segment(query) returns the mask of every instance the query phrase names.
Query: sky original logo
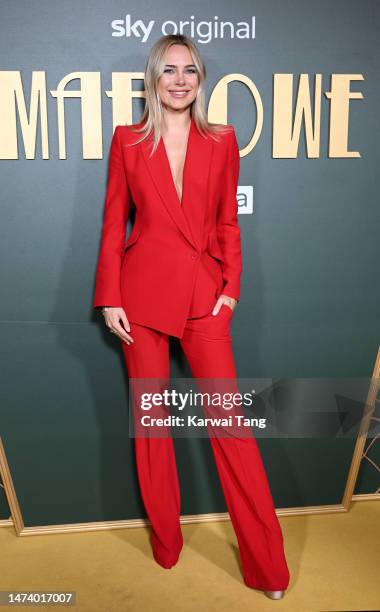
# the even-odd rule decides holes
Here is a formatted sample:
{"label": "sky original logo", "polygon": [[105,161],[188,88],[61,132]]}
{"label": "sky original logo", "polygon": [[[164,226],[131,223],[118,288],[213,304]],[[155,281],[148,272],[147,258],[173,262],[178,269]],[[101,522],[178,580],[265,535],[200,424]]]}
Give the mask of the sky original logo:
{"label": "sky original logo", "polygon": [[[171,20],[167,20],[161,24],[161,35],[176,34],[184,34],[194,39],[199,43],[206,44],[215,39],[242,39],[246,40],[255,38],[255,17],[251,16],[251,21],[243,21],[235,23],[231,21],[221,21],[218,16],[214,16],[213,20],[205,21],[196,21],[194,15],[191,15],[189,20],[176,22]],[[133,38],[138,39],[143,43],[147,42],[156,23],[155,20],[145,21],[139,18],[135,19],[128,13],[123,19],[116,19],[111,22],[112,36],[114,37]]]}

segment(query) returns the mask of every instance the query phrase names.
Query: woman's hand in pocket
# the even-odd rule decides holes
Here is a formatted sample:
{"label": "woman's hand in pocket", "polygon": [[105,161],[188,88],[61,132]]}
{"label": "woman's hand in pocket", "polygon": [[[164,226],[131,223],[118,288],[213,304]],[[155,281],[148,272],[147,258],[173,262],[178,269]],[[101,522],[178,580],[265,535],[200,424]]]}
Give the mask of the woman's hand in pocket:
{"label": "woman's hand in pocket", "polygon": [[233,311],[236,307],[237,301],[236,299],[226,295],[222,294],[221,294],[218,299],[212,311],[212,315],[217,315],[222,305],[225,304]]}

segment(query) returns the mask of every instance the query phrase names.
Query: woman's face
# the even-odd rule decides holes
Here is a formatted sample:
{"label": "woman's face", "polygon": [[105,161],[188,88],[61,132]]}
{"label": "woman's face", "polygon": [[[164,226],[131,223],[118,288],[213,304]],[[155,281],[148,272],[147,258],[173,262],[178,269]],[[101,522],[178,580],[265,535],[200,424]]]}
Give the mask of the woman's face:
{"label": "woman's face", "polygon": [[196,96],[198,88],[198,75],[189,50],[185,45],[174,44],[166,51],[164,70],[158,82],[158,92],[163,106],[168,109],[175,111],[183,111],[192,103]]}

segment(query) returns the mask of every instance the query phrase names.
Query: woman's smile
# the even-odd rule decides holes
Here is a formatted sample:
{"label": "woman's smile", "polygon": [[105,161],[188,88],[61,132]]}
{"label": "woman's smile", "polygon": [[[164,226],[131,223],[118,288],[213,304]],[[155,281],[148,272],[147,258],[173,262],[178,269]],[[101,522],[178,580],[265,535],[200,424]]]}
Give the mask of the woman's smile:
{"label": "woman's smile", "polygon": [[186,96],[189,92],[189,90],[181,91],[177,91],[169,90],[170,95],[173,97],[178,98],[182,98]]}

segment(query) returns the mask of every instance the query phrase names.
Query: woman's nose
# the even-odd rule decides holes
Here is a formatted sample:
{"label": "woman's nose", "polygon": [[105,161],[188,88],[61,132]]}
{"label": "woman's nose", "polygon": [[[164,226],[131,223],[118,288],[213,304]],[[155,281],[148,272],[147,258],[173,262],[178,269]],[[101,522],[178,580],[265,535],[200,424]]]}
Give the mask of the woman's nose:
{"label": "woman's nose", "polygon": [[178,73],[177,75],[177,79],[176,79],[178,84],[183,84],[185,80],[184,78],[184,74],[182,73]]}

